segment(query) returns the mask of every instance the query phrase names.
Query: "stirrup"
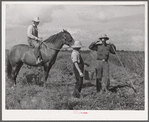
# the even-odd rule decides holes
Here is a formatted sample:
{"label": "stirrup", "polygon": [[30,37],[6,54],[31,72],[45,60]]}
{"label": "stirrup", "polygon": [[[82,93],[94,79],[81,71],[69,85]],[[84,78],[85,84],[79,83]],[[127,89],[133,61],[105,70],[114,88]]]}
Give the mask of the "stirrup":
{"label": "stirrup", "polygon": [[42,61],[42,60],[38,58],[36,61],[36,64],[40,64]]}

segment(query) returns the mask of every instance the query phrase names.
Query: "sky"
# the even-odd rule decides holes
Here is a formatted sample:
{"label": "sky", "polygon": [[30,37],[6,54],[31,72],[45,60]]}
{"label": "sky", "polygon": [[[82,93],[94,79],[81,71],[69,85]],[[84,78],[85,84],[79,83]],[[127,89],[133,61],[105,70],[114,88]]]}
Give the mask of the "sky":
{"label": "sky", "polygon": [[79,4],[71,3],[67,4],[51,3],[50,2],[46,3],[42,2],[42,3],[37,2],[35,3],[25,3],[15,3],[11,4],[7,3],[5,10],[5,28],[6,36],[5,40],[6,44],[6,49],[10,49],[13,46],[17,44],[27,44],[27,30],[28,26],[32,24],[33,17],[40,17],[40,23],[38,27],[39,29],[39,36],[45,39],[65,29],[71,34],[74,39],[82,42],[85,47],[84,49],[88,49],[88,47],[93,41],[97,41],[101,34],[106,34],[109,38],[108,43],[114,43],[118,50],[124,50],[141,51],[145,51],[145,4],[125,5],[119,3],[117,4],[101,4],[98,1],[97,4],[86,3],[86,4],[81,3]]}

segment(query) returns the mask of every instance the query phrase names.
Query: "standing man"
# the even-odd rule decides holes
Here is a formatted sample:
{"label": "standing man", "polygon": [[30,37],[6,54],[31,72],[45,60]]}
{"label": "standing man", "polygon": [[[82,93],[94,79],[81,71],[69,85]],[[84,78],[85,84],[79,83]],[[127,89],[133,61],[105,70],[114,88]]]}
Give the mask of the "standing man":
{"label": "standing man", "polygon": [[34,53],[36,60],[36,64],[38,64],[42,62],[42,60],[40,51],[39,47],[40,48],[39,46],[42,39],[41,36],[39,39],[38,34],[38,27],[37,27],[40,21],[39,22],[39,17],[35,17],[33,20],[33,21],[32,25],[29,26],[27,32],[28,38],[28,42],[30,46],[34,48]]}
{"label": "standing man", "polygon": [[115,52],[116,48],[114,44],[107,44],[106,41],[109,40],[109,39],[106,34],[102,34],[104,35],[101,35],[98,41],[91,43],[91,46],[90,44],[89,49],[94,50],[92,51],[97,51],[97,61],[96,76],[96,86],[97,92],[100,92],[102,89],[102,92],[107,92],[108,89],[110,85],[109,72],[109,66],[108,61],[109,57],[109,53],[115,54]]}
{"label": "standing man", "polygon": [[81,42],[79,41],[75,41],[74,45],[72,46],[73,50],[71,56],[71,57],[73,64],[73,68],[76,80],[75,89],[74,87],[73,97],[79,98],[80,97],[80,93],[82,88],[83,82],[83,78],[84,74],[83,73],[84,67],[84,63],[79,51],[80,51],[80,50],[82,46]]}

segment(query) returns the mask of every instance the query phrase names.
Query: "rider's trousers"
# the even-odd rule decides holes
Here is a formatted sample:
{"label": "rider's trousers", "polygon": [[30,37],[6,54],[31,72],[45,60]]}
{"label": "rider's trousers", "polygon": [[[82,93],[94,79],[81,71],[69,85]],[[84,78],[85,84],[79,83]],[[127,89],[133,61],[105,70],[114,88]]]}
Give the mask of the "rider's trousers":
{"label": "rider's trousers", "polygon": [[34,54],[36,58],[36,59],[41,58],[41,53],[40,52],[39,45],[40,45],[38,41],[34,40],[35,39],[28,38],[28,42],[30,46],[34,48]]}

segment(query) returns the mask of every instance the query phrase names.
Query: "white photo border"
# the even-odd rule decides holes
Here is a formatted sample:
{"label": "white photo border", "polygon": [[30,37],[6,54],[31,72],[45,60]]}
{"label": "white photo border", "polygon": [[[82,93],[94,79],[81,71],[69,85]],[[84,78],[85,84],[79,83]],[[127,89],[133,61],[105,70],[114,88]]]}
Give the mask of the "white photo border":
{"label": "white photo border", "polygon": [[[2,50],[2,98],[2,120],[49,120],[92,120],[90,121],[99,120],[147,120],[148,118],[148,70],[148,3],[144,1],[140,1],[134,2],[135,1],[123,2],[112,1],[106,2],[96,2],[98,1],[90,2],[88,1],[84,2],[78,1],[80,2],[74,1],[76,2],[43,2],[18,2],[12,1],[14,2],[8,2],[4,1],[6,2],[2,2]],[[128,111],[130,110],[121,111],[101,110],[103,111],[97,110],[49,110],[6,110],[5,107],[5,36],[6,38],[5,30],[6,20],[5,16],[6,12],[6,5],[9,4],[40,4],[65,4],[70,5],[74,4],[78,5],[82,4],[87,5],[91,5],[89,4],[95,5],[99,4],[100,5],[141,5],[139,4],[145,5],[145,53],[145,101],[145,110],[133,111],[134,110]],[[76,114],[81,112],[86,112],[88,113],[84,115],[80,114]]]}

